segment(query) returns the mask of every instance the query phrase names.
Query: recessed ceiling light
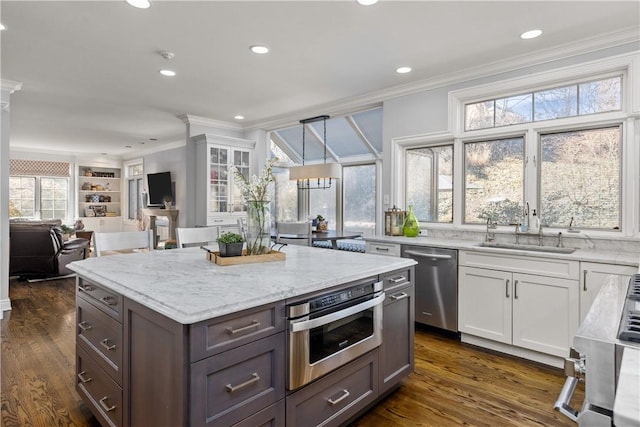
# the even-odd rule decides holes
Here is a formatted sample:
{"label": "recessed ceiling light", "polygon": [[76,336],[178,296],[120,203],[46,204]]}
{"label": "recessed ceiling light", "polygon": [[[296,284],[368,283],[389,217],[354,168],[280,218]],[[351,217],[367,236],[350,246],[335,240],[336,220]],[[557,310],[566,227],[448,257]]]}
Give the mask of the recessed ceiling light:
{"label": "recessed ceiling light", "polygon": [[523,33],[519,36],[523,39],[532,39],[537,37],[541,35],[543,31],[536,29],[533,30],[530,30]]}
{"label": "recessed ceiling light", "polygon": [[246,118],[242,115],[237,115],[233,117],[235,118],[233,119],[239,120],[243,120]]}
{"label": "recessed ceiling light", "polygon": [[131,149],[133,147],[130,145],[126,145],[125,148]]}
{"label": "recessed ceiling light", "polygon": [[138,8],[144,9],[149,8],[151,4],[149,0],[126,0],[127,3],[132,6]]}
{"label": "recessed ceiling light", "polygon": [[0,30],[4,30],[7,28],[2,24],[0,22]]}
{"label": "recessed ceiling light", "polygon": [[396,69],[396,72],[400,74],[404,74],[408,73],[412,71],[411,67],[404,66]]}
{"label": "recessed ceiling light", "polygon": [[176,75],[176,72],[171,70],[165,69],[163,69],[159,71],[161,75],[162,74],[164,76],[172,77]]}
{"label": "recessed ceiling light", "polygon": [[265,54],[269,52],[269,48],[265,46],[261,45],[252,45],[251,47],[250,45],[250,49],[253,53],[260,54]]}
{"label": "recessed ceiling light", "polygon": [[378,2],[378,0],[357,0],[357,3],[361,5],[366,6],[372,5]]}
{"label": "recessed ceiling light", "polygon": [[156,141],[159,139],[155,138],[149,138],[150,141]]}

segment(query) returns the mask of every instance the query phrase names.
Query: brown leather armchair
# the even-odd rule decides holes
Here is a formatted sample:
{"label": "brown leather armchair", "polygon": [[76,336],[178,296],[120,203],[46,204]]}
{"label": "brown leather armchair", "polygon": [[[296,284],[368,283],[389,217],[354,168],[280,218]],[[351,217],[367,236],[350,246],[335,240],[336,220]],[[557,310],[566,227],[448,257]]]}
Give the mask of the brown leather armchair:
{"label": "brown leather armchair", "polygon": [[55,222],[45,222],[19,223],[10,223],[10,249],[9,276],[40,277],[66,275],[73,272],[65,267],[70,262],[86,258],[90,242],[86,239],[79,238],[63,242],[62,228]]}

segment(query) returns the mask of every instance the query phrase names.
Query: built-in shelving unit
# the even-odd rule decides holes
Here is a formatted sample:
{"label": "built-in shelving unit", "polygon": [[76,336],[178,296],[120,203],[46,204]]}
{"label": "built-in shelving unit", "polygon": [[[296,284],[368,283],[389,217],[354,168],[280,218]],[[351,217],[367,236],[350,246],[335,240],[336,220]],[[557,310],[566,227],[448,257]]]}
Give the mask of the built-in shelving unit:
{"label": "built-in shelving unit", "polygon": [[[77,183],[78,191],[77,195],[78,213],[78,217],[82,219],[85,225],[93,225],[92,229],[103,231],[113,231],[120,229],[121,205],[121,168],[97,167],[78,165],[78,172]],[[109,222],[114,222],[114,226],[104,230],[106,223],[105,219],[109,219]]]}

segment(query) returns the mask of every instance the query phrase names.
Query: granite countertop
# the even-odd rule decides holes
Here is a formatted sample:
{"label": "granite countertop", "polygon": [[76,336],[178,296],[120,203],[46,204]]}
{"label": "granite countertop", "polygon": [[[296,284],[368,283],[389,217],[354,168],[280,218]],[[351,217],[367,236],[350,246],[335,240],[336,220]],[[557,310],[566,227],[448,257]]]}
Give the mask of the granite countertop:
{"label": "granite countertop", "polygon": [[73,262],[67,266],[80,275],[158,312],[182,324],[190,324],[231,313],[325,289],[355,280],[414,265],[415,261],[409,259],[289,245],[281,250],[286,253],[286,261],[224,266],[220,266],[207,260],[205,251],[198,248],[153,251],[149,253],[134,253],[113,255]]}
{"label": "granite countertop", "polygon": [[485,247],[478,246],[482,243],[476,240],[467,240],[451,238],[443,238],[420,236],[412,238],[400,236],[382,236],[378,235],[363,238],[367,241],[385,243],[393,243],[410,245],[440,247],[455,249],[470,250],[495,253],[496,255],[501,254],[532,256],[543,258],[565,259],[578,261],[606,263],[638,267],[640,262],[640,253],[635,252],[613,251],[607,251],[595,249],[579,249],[570,254],[549,252],[528,251],[516,249]]}

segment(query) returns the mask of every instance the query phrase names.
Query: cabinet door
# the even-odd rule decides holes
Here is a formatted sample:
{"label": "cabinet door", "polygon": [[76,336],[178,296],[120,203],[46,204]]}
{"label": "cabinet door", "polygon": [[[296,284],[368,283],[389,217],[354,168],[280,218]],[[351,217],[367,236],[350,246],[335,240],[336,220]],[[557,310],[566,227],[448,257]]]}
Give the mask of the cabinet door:
{"label": "cabinet door", "polygon": [[637,268],[628,266],[594,263],[582,262],[581,267],[582,275],[581,279],[580,302],[580,323],[584,320],[594,300],[606,279],[611,275],[619,276],[624,281],[628,281],[631,276],[637,272]]}
{"label": "cabinet door", "polygon": [[[230,171],[231,176],[230,178],[232,185],[230,188],[230,205],[229,212],[242,212],[246,211],[246,204],[243,197],[239,178]],[[250,152],[246,150],[232,149],[232,163],[247,181],[250,179]]]}
{"label": "cabinet door", "polygon": [[471,267],[459,267],[459,317],[458,322],[460,331],[469,334],[509,344],[511,343],[512,329],[511,311],[512,303],[512,273]]}
{"label": "cabinet door", "polygon": [[413,284],[407,283],[408,285],[395,287],[387,291],[383,311],[383,338],[380,355],[381,366],[380,373],[380,389],[381,393],[394,386],[407,375],[413,372],[414,360],[414,302],[415,293]]}
{"label": "cabinet door", "polygon": [[229,158],[229,147],[211,146],[209,150],[209,204],[208,209],[209,213],[215,213],[228,212],[229,208],[228,204],[229,200],[229,172],[228,168]]}
{"label": "cabinet door", "polygon": [[578,281],[514,273],[513,278],[513,344],[520,347],[526,348],[561,357],[567,357],[574,336],[578,326]]}

